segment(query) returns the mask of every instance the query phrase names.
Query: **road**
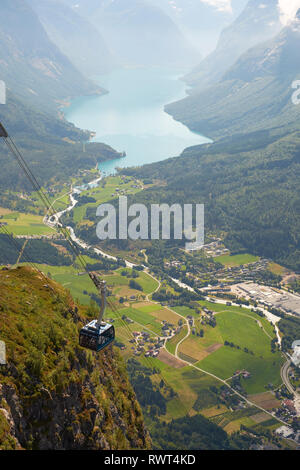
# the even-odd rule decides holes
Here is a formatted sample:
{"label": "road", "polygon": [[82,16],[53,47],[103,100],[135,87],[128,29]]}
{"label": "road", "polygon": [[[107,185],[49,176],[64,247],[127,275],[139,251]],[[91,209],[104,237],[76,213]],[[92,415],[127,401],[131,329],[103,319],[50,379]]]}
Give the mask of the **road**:
{"label": "road", "polygon": [[[178,316],[184,319],[187,325],[188,329],[188,334],[178,343],[176,347],[175,354],[173,354],[168,351],[172,356],[189,366],[211,377],[225,385],[235,394],[245,402],[249,405],[254,407],[264,412],[274,418],[281,423],[286,425],[286,422],[275,416],[270,412],[261,407],[250,400],[237,391],[228,384],[227,381],[191,363],[187,361],[182,359],[178,354],[178,349],[181,344],[189,337],[191,331],[189,323],[187,319],[175,311],[167,307],[167,308]],[[166,344],[164,347],[166,348]]]}
{"label": "road", "polygon": [[[178,353],[179,346],[190,336],[191,330],[188,320],[183,316],[174,310],[169,307],[164,307],[172,312],[185,321],[188,329],[188,333],[183,339],[179,341],[177,345],[176,344],[175,354],[171,353],[166,347],[166,341],[164,345],[164,349],[171,355],[175,358],[188,366],[193,368],[211,377],[220,382],[231,390],[236,395],[250,406],[252,406],[259,410],[264,412],[282,424],[286,425],[287,423],[283,420],[275,416],[270,412],[261,407],[244,396],[229,385],[227,381],[213,374],[181,358]],[[149,275],[158,282],[161,282],[152,275]],[[149,300],[150,303],[158,304],[160,303]]]}
{"label": "road", "polygon": [[295,392],[295,391],[291,384],[289,380],[289,369],[292,361],[288,360],[287,361],[283,366],[281,369],[281,377],[289,392],[293,394],[294,396]]}
{"label": "road", "polygon": [[294,405],[296,409],[297,413],[297,416],[300,417],[300,394],[295,390],[290,381],[289,376],[289,372],[291,364],[291,362],[289,358],[286,363],[282,366],[281,371],[281,377],[288,390],[294,397]]}
{"label": "road", "polygon": [[[180,345],[190,336],[191,330],[188,320],[186,318],[170,308],[168,306],[167,308],[185,321],[188,329],[187,335],[176,345],[175,354],[172,354],[168,351],[173,357],[180,360],[188,366],[192,367],[203,373],[212,377],[225,385],[234,393],[251,406],[252,406],[268,414],[281,423],[287,424],[282,420],[263,408],[252,402],[233,388],[223,379],[189,362],[182,359],[178,356],[178,350]],[[73,189],[70,194],[71,205],[65,210],[54,215],[54,222],[50,222],[49,218],[45,216],[44,222],[45,224],[53,227],[58,225],[61,217],[64,213],[68,212],[74,208],[77,202],[74,196],[78,191],[77,189]],[[85,242],[77,238],[73,229],[68,227],[73,241],[83,248],[91,248]],[[101,256],[116,260],[116,258],[94,247],[94,251]],[[194,289],[174,279],[177,284],[191,292],[195,291]],[[158,285],[154,292],[158,290],[160,286],[160,280],[156,279],[149,271],[149,269],[145,269],[145,272],[155,280],[157,281]],[[126,266],[131,268],[135,265],[125,260]],[[226,301],[217,300],[217,303],[226,304]],[[154,293],[148,294],[147,299],[153,294]],[[283,374],[286,379],[285,368]],[[153,303],[157,303],[159,302],[148,301]],[[95,181],[99,182],[101,178]],[[166,348],[166,344],[165,342],[164,348]]]}

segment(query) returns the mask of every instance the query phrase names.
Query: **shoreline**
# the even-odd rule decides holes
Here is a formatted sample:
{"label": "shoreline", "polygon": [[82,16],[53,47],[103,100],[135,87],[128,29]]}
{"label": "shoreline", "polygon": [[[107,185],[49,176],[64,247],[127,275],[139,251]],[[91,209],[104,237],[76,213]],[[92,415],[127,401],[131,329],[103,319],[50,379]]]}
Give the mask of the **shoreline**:
{"label": "shoreline", "polygon": [[[165,109],[169,103],[187,96],[186,87],[180,78],[183,72],[177,68],[173,69],[160,67],[149,68],[150,67],[121,67],[108,74],[110,78],[106,84],[104,75],[103,81],[110,90],[108,94],[112,96],[111,100],[107,101],[101,106],[99,101],[95,103],[95,109],[93,102],[84,107],[84,96],[78,97],[83,99],[83,104],[79,103],[79,107],[75,107],[74,112],[68,110],[72,104],[69,100],[64,117],[67,122],[75,123],[76,127],[83,129],[96,128],[90,134],[89,142],[101,141],[117,149],[121,155],[113,160],[113,165],[108,165],[108,171],[115,173],[115,167],[132,167],[161,162],[180,155],[188,148],[199,145],[211,144],[212,140],[198,132],[195,132],[183,123],[174,119]],[[107,121],[106,116],[111,110],[117,122],[110,125]],[[143,80],[137,88],[133,88],[132,82],[135,77]],[[155,123],[162,120],[163,132]],[[148,98],[142,102],[139,98],[141,93]],[[124,92],[127,96],[124,109],[123,97]],[[161,90],[158,102],[156,97],[158,90]],[[124,149],[128,158],[124,161]],[[153,81],[151,73],[154,69]],[[101,84],[101,76],[97,78]],[[145,72],[140,77],[140,71]],[[145,124],[142,118],[145,114]],[[122,82],[124,89],[121,93]],[[149,140],[144,141],[146,135]],[[151,119],[147,118],[149,112]],[[129,119],[130,124],[126,125]]]}

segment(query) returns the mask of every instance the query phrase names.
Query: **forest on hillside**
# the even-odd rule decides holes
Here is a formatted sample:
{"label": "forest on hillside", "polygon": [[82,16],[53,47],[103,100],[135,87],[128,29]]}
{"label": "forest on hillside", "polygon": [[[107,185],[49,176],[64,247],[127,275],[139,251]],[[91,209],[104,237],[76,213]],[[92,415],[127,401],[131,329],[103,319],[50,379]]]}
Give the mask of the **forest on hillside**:
{"label": "forest on hillside", "polygon": [[172,159],[138,168],[121,170],[126,174],[141,178],[145,181],[163,181],[164,185],[155,186],[137,195],[134,201],[147,204],[156,203],[205,203],[205,230],[221,230],[227,233],[224,244],[234,253],[248,252],[274,260],[300,273],[300,190],[299,186],[300,168],[300,133],[296,132],[284,135],[274,131],[270,132],[265,131],[243,136],[239,136],[209,145],[189,148],[184,151],[180,158]]}

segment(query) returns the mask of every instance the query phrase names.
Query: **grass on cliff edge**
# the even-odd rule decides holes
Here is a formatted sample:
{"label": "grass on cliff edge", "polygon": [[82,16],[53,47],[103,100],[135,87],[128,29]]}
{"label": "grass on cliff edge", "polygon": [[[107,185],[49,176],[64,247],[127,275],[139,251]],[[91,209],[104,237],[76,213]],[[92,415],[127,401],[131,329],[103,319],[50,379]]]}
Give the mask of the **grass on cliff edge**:
{"label": "grass on cliff edge", "polygon": [[[88,319],[96,317],[92,307],[76,306],[69,293],[60,285],[28,267],[20,267],[12,270],[0,269],[0,313],[1,323],[0,338],[6,342],[8,367],[0,370],[0,385],[6,384],[14,388],[24,409],[34,403],[46,391],[49,398],[56,396],[58,400],[63,398],[63,394],[69,394],[72,383],[79,393],[76,399],[77,415],[66,412],[70,423],[82,429],[87,420],[93,423],[92,413],[98,408],[103,411],[104,420],[100,426],[110,449],[131,449],[133,441],[138,448],[149,448],[149,442],[140,438],[144,433],[143,419],[140,407],[128,379],[125,365],[117,350],[110,347],[100,354],[81,348],[78,343],[78,334],[81,327]],[[35,429],[39,429],[38,437],[47,432],[53,418],[50,413],[47,427],[44,422],[34,421]],[[112,403],[116,411],[128,425],[121,436],[112,409]],[[5,434],[6,418],[0,410],[0,437]],[[13,442],[0,440],[0,449],[14,446]],[[89,440],[93,439],[93,428]],[[36,441],[33,448],[39,448]]]}

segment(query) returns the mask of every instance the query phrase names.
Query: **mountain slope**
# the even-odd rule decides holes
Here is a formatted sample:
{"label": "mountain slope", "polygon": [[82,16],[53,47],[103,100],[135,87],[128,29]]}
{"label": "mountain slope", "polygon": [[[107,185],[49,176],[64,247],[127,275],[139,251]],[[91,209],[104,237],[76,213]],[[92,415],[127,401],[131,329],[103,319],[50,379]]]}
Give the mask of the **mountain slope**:
{"label": "mountain slope", "polygon": [[245,8],[232,25],[227,28],[222,32],[216,49],[199,64],[190,74],[185,77],[185,81],[193,88],[190,92],[201,90],[219,81],[223,75],[235,62],[239,57],[242,54],[250,48],[274,36],[281,29],[281,25],[279,17],[279,11],[277,6],[278,0],[267,0],[263,2],[260,0],[250,0]]}
{"label": "mountain slope", "polygon": [[0,78],[6,82],[7,87],[24,100],[32,105],[43,106],[43,109],[56,110],[58,103],[68,97],[90,93],[99,91],[97,87],[83,77],[80,73],[49,39],[38,18],[25,0],[2,0],[1,5],[0,32]]}
{"label": "mountain slope", "polygon": [[69,7],[60,0],[28,0],[33,9],[37,12],[39,18],[52,42],[56,44],[59,48],[73,63],[82,73],[89,75],[98,75],[109,71],[113,64],[113,60],[109,50],[104,40],[98,30],[89,22],[84,18],[77,14],[76,10]]}
{"label": "mountain slope", "polygon": [[294,132],[282,137],[279,129],[275,131],[260,131],[224,139],[213,144],[187,148],[180,157],[145,166],[139,169],[126,169],[121,172],[141,178],[163,181],[160,187],[146,190],[135,196],[135,203],[143,203],[150,206],[151,203],[192,203],[205,204],[205,231],[222,231],[225,235],[225,245],[234,253],[247,252],[275,260],[280,264],[300,272],[300,194],[299,189],[300,167],[300,131]]}
{"label": "mountain slope", "polygon": [[198,59],[198,54],[190,45],[170,17],[161,9],[146,0],[119,0],[81,0],[75,1],[65,0],[83,16],[87,17],[102,33],[107,43],[114,53],[119,62],[124,65],[155,65],[172,66],[193,65]]}
{"label": "mountain slope", "polygon": [[[0,120],[6,128],[23,154],[25,158],[41,185],[47,185],[54,181],[64,181],[77,173],[79,169],[89,169],[95,166],[97,162],[119,157],[119,154],[110,147],[101,143],[91,143],[85,146],[87,151],[83,152],[82,143],[90,139],[90,132],[80,130],[73,125],[46,113],[43,109],[39,110],[29,105],[25,104],[10,92],[7,96],[7,104],[0,107]],[[0,178],[0,187],[1,191],[0,199],[6,189],[15,191],[26,190],[32,191],[32,187],[17,165],[1,139],[0,144],[0,163],[1,167]]]}
{"label": "mountain slope", "polygon": [[0,449],[22,448],[27,449],[75,450],[86,449],[150,449],[151,441],[145,429],[141,410],[127,376],[124,364],[118,353],[110,348],[100,354],[95,354],[78,347],[78,330],[82,324],[81,315],[68,293],[60,286],[28,268],[20,268],[12,271],[0,271],[1,296],[0,301],[1,328],[0,332],[1,340],[6,342],[8,367],[0,369]]}
{"label": "mountain slope", "polygon": [[226,8],[215,3],[198,0],[152,0],[155,5],[163,9],[173,20],[190,41],[202,54],[206,55],[214,49],[218,40],[221,30],[228,26],[242,10],[247,2],[247,0],[235,0],[231,3],[231,7]]}
{"label": "mountain slope", "polygon": [[221,81],[203,92],[195,93],[180,102],[172,104],[165,109],[177,119],[181,120],[191,128],[215,138],[238,133],[246,133],[262,129],[281,128],[282,133],[290,132],[300,127],[300,107],[293,104],[292,99],[292,84],[295,80],[300,78],[300,59],[299,55],[300,41],[300,13],[295,21],[286,27],[273,39],[251,49],[241,56],[237,62],[224,74]]}

